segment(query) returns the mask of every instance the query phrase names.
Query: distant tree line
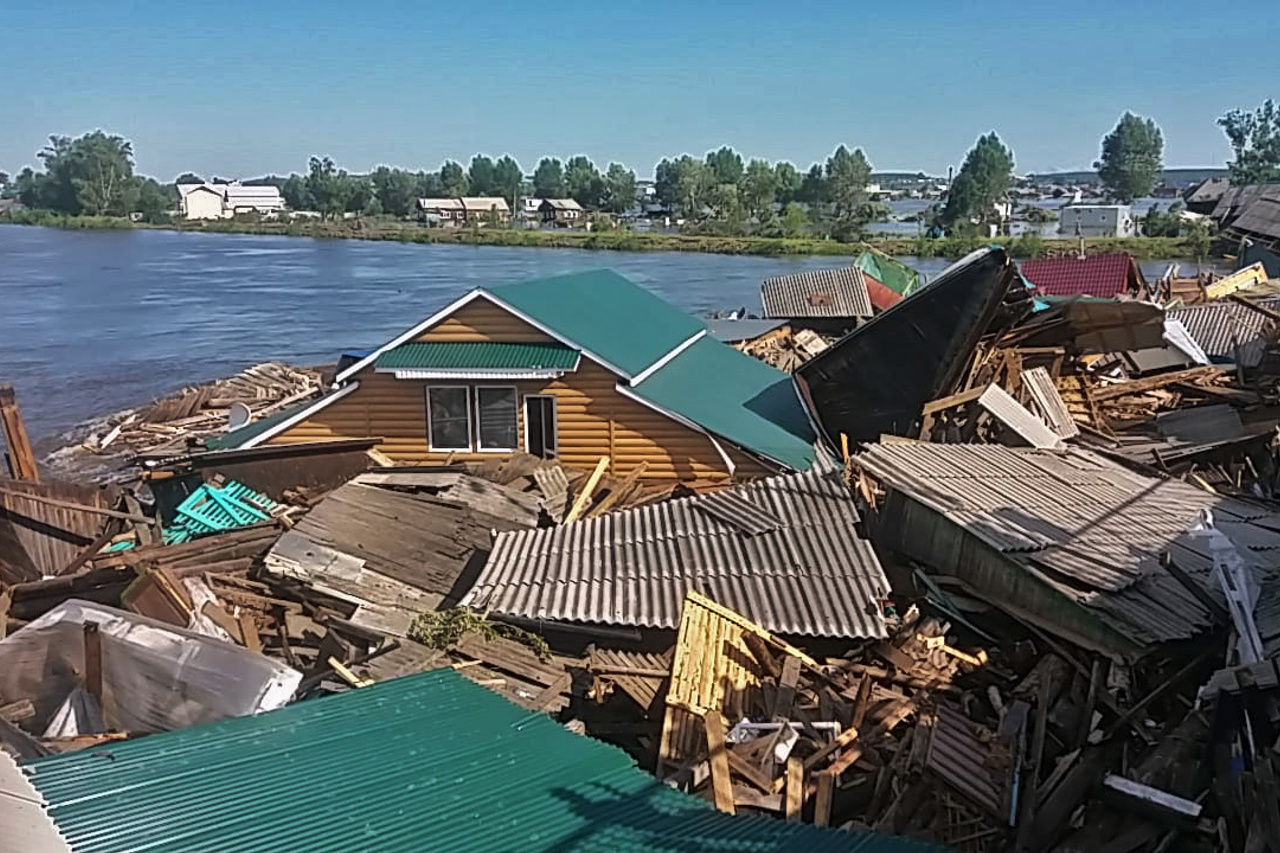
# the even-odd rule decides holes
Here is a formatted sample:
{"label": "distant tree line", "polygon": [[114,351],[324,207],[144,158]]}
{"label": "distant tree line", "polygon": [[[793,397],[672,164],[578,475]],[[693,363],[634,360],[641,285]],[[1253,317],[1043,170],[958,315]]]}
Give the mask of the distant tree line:
{"label": "distant tree line", "polygon": [[[652,202],[682,220],[687,230],[703,234],[785,236],[822,233],[840,240],[858,239],[870,223],[883,218],[888,210],[869,193],[872,167],[863,151],[840,145],[829,157],[802,172],[789,161],[748,160],[728,145],[698,157],[687,154],[664,158],[655,166]],[[572,198],[589,210],[622,215],[644,201],[634,169],[613,161],[602,170],[585,155],[540,158],[529,179],[514,157],[475,154],[466,166],[449,159],[433,172],[380,166],[364,176],[350,173],[325,156],[310,157],[305,172],[243,180],[244,185],[277,185],[289,207],[336,219],[348,214],[405,218],[414,214],[419,197],[501,196],[516,210],[523,198]],[[71,215],[122,216],[136,214],[148,221],[161,222],[178,203],[176,184],[203,182],[197,174],[185,173],[170,185],[134,173],[133,147],[127,139],[98,130],[79,137],[53,136],[38,154],[44,171],[27,168],[12,178],[0,171],[5,193],[30,207]],[[976,233],[1000,222],[1014,182],[1014,154],[993,131],[978,138],[941,202],[926,214],[925,223],[940,233]],[[1155,121],[1126,112],[1103,141],[1095,169],[1110,198],[1123,204],[1150,194],[1162,177],[1163,136]],[[1233,184],[1280,179],[1280,109],[1269,99],[1252,113],[1234,109],[1217,120],[1232,145],[1234,158],[1229,164]],[[1152,222],[1153,229],[1169,230],[1168,222]],[[214,175],[210,183],[228,182]]]}

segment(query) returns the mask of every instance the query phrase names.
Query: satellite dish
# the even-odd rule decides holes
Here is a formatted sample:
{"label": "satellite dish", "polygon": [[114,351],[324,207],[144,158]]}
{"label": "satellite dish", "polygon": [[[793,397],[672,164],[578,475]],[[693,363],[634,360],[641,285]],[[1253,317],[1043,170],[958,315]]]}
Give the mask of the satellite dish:
{"label": "satellite dish", "polygon": [[228,418],[227,431],[233,431],[248,424],[251,419],[251,411],[248,406],[240,402],[233,402],[228,410]]}

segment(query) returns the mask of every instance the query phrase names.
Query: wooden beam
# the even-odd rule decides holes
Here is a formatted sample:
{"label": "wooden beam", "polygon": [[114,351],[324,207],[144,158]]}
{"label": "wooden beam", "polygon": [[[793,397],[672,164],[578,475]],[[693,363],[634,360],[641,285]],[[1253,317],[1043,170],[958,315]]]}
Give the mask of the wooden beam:
{"label": "wooden beam", "polygon": [[958,407],[977,400],[985,392],[987,385],[971,388],[962,392],[927,402],[922,409],[922,415],[926,416],[949,409]]}
{"label": "wooden beam", "polygon": [[118,531],[117,519],[108,519],[98,537],[83,550],[65,566],[56,572],[54,576],[63,576],[72,574],[91,560],[107,544],[114,538]]}
{"label": "wooden beam", "polygon": [[785,816],[787,821],[797,822],[801,820],[801,814],[805,793],[805,773],[802,761],[794,756],[787,760],[786,771],[785,802]]}
{"label": "wooden beam", "polygon": [[102,651],[100,629],[98,622],[85,622],[83,626],[84,681],[86,690],[96,701],[100,710],[102,709],[103,693],[102,666]]}
{"label": "wooden beam", "polygon": [[744,779],[764,793],[773,793],[774,780],[759,769],[750,761],[744,757],[737,754],[731,749],[726,749],[731,771]]}
{"label": "wooden beam", "polygon": [[1223,369],[1215,366],[1207,366],[1159,375],[1143,379],[1124,381],[1094,389],[1091,394],[1091,400],[1100,401],[1141,393],[1179,383],[1219,375]]}
{"label": "wooden beam", "polygon": [[251,613],[247,612],[242,612],[238,619],[242,637],[246,648],[252,651],[261,652],[263,648],[257,627]]}
{"label": "wooden beam", "polygon": [[0,430],[6,447],[9,471],[13,478],[32,482],[39,482],[39,473],[36,460],[16,398],[13,386],[6,383],[0,385]]}
{"label": "wooden beam", "polygon": [[814,824],[818,826],[830,826],[831,811],[834,789],[835,775],[828,772],[817,773],[817,789],[815,803]]}
{"label": "wooden beam", "polygon": [[31,494],[21,491],[0,487],[0,493],[30,500],[37,503],[78,511],[147,524],[151,524],[153,520],[145,516],[84,504],[50,498],[40,495]]}
{"label": "wooden beam", "polygon": [[609,457],[601,457],[601,458],[576,499],[570,511],[565,517],[563,523],[567,524],[577,520],[587,508],[592,494],[609,465]]}
{"label": "wooden beam", "polygon": [[643,459],[622,482],[615,485],[597,507],[592,508],[587,517],[596,517],[609,511],[616,505],[633,489],[640,478],[647,469],[648,461]]}
{"label": "wooden beam", "polygon": [[805,770],[811,770],[836,751],[853,743],[858,737],[858,729],[850,727],[810,756],[804,762]]}
{"label": "wooden beam", "polygon": [[558,677],[549,685],[542,689],[532,702],[532,710],[541,711],[549,710],[563,692],[572,685],[572,674],[567,671]]}
{"label": "wooden beam", "polygon": [[713,710],[704,715],[703,719],[708,743],[709,757],[715,807],[721,811],[731,814],[736,813],[733,795],[733,790],[724,720],[718,711]]}
{"label": "wooden beam", "polygon": [[782,672],[779,681],[771,716],[775,718],[789,718],[793,707],[801,669],[801,663],[799,659],[788,655],[783,662]]}
{"label": "wooden beam", "polygon": [[855,695],[851,718],[851,727],[856,729],[862,727],[864,719],[869,703],[872,685],[872,679],[870,673],[864,672],[861,677],[857,691]]}
{"label": "wooden beam", "polygon": [[[368,679],[361,678],[335,657],[331,656],[327,659],[328,666],[345,681],[353,687],[360,688],[370,686],[375,682]],[[505,679],[491,679],[486,683],[492,683],[497,682],[496,686],[500,686],[505,683]]]}

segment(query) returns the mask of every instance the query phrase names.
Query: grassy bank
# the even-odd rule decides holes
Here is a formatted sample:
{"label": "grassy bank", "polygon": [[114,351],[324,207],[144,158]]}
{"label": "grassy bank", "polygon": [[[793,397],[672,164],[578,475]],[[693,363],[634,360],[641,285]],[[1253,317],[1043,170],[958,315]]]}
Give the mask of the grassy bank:
{"label": "grassy bank", "polygon": [[[22,211],[0,218],[0,222],[67,228],[111,229],[152,228],[201,233],[226,233],[489,246],[626,251],[669,251],[771,256],[856,256],[869,245],[890,255],[955,259],[993,242],[1006,247],[1014,258],[1066,256],[1078,252],[1078,239],[1043,238],[1035,235],[987,240],[976,238],[945,238],[941,239],[872,237],[865,243],[841,243],[830,239],[699,236],[618,231],[591,233],[563,230],[528,230],[515,228],[431,229],[412,224],[381,220],[264,222],[230,221],[149,225],[112,217],[66,217],[39,211]],[[1188,258],[1194,256],[1185,238],[1137,237],[1133,238],[1093,238],[1085,241],[1088,254],[1127,252],[1140,260]]]}

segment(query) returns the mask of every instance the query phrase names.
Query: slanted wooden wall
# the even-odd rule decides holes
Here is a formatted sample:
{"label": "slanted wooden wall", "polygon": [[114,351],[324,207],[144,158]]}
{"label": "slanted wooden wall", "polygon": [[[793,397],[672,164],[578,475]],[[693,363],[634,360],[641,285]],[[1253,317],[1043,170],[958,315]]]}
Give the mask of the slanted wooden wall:
{"label": "slanted wooden wall", "polygon": [[[553,394],[557,399],[557,437],[560,460],[569,466],[591,469],[602,455],[611,458],[611,473],[625,477],[643,460],[647,462],[645,479],[722,479],[730,476],[727,467],[707,436],[618,393],[615,374],[584,356],[577,370],[556,380],[487,383],[411,380],[396,380],[392,374],[378,374],[370,366],[356,375],[360,388],[269,441],[273,444],[380,436],[379,450],[400,463],[439,463],[451,455],[428,447],[425,389],[431,384],[516,386],[519,397],[519,449],[524,450],[524,396]],[[414,340],[425,342],[531,342],[554,339],[484,299],[474,300]],[[766,467],[750,456],[720,442],[741,477],[770,473]],[[484,461],[500,453],[452,453],[454,461]]]}

